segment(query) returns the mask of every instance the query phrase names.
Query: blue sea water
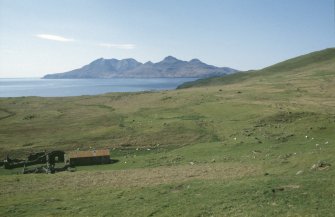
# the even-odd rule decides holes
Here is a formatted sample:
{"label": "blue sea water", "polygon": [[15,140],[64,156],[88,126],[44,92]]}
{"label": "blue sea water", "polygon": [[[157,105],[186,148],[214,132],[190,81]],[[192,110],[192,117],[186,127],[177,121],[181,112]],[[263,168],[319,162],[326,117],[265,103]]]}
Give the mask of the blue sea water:
{"label": "blue sea water", "polygon": [[89,95],[95,95],[113,92],[129,92],[150,91],[167,90],[174,89],[179,85],[185,82],[196,80],[196,78],[160,78],[138,79],[61,79],[50,79],[28,78],[15,78],[11,79],[0,79],[0,97],[13,97],[30,96],[55,97]]}

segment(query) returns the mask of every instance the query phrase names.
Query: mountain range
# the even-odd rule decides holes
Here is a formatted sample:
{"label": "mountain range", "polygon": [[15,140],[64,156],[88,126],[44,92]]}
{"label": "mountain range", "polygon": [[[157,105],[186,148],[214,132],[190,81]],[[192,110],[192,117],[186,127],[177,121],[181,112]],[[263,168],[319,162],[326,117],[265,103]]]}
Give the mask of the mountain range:
{"label": "mountain range", "polygon": [[237,70],[227,67],[218,67],[201,62],[199,59],[193,59],[189,61],[183,61],[171,56],[168,56],[161,61],[153,64],[151,61],[144,63],[139,62],[131,58],[119,60],[117,59],[108,59],[100,58],[78,69],[75,69],[67,72],[45,75],[43,79],[60,79],[103,78],[177,78],[186,77],[201,78],[220,76],[237,72]]}

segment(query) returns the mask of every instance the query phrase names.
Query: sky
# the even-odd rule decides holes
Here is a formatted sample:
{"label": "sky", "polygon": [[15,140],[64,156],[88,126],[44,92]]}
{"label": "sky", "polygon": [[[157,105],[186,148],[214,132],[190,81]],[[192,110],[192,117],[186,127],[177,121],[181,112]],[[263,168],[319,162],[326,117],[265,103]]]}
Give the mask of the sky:
{"label": "sky", "polygon": [[0,0],[0,78],[31,77],[40,77],[46,74],[68,71],[85,65],[99,58],[133,58],[141,62],[151,61],[157,62],[170,55],[183,60],[189,60],[197,58],[208,64],[222,67],[226,66],[240,70],[259,69],[296,56],[331,47],[335,47],[335,12],[334,0],[282,0],[278,1],[268,0],[7,0]]}

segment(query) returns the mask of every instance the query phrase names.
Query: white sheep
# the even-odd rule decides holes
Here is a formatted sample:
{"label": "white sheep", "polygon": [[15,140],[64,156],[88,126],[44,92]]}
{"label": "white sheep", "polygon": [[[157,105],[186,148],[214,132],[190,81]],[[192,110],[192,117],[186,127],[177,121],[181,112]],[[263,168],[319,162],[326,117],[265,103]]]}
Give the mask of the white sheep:
{"label": "white sheep", "polygon": [[321,151],[321,147],[320,144],[317,144],[315,145],[317,149],[318,148],[318,146]]}

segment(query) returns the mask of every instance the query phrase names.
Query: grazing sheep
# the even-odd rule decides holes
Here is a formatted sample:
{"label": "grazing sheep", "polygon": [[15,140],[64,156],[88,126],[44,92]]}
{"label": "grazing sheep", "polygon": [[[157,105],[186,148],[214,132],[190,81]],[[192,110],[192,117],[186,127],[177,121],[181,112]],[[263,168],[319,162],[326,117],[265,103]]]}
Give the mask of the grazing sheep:
{"label": "grazing sheep", "polygon": [[297,172],[296,175],[299,175],[303,173],[303,170],[301,170]]}
{"label": "grazing sheep", "polygon": [[315,145],[317,149],[318,148],[318,146],[321,151],[321,147],[320,144],[317,144]]}

